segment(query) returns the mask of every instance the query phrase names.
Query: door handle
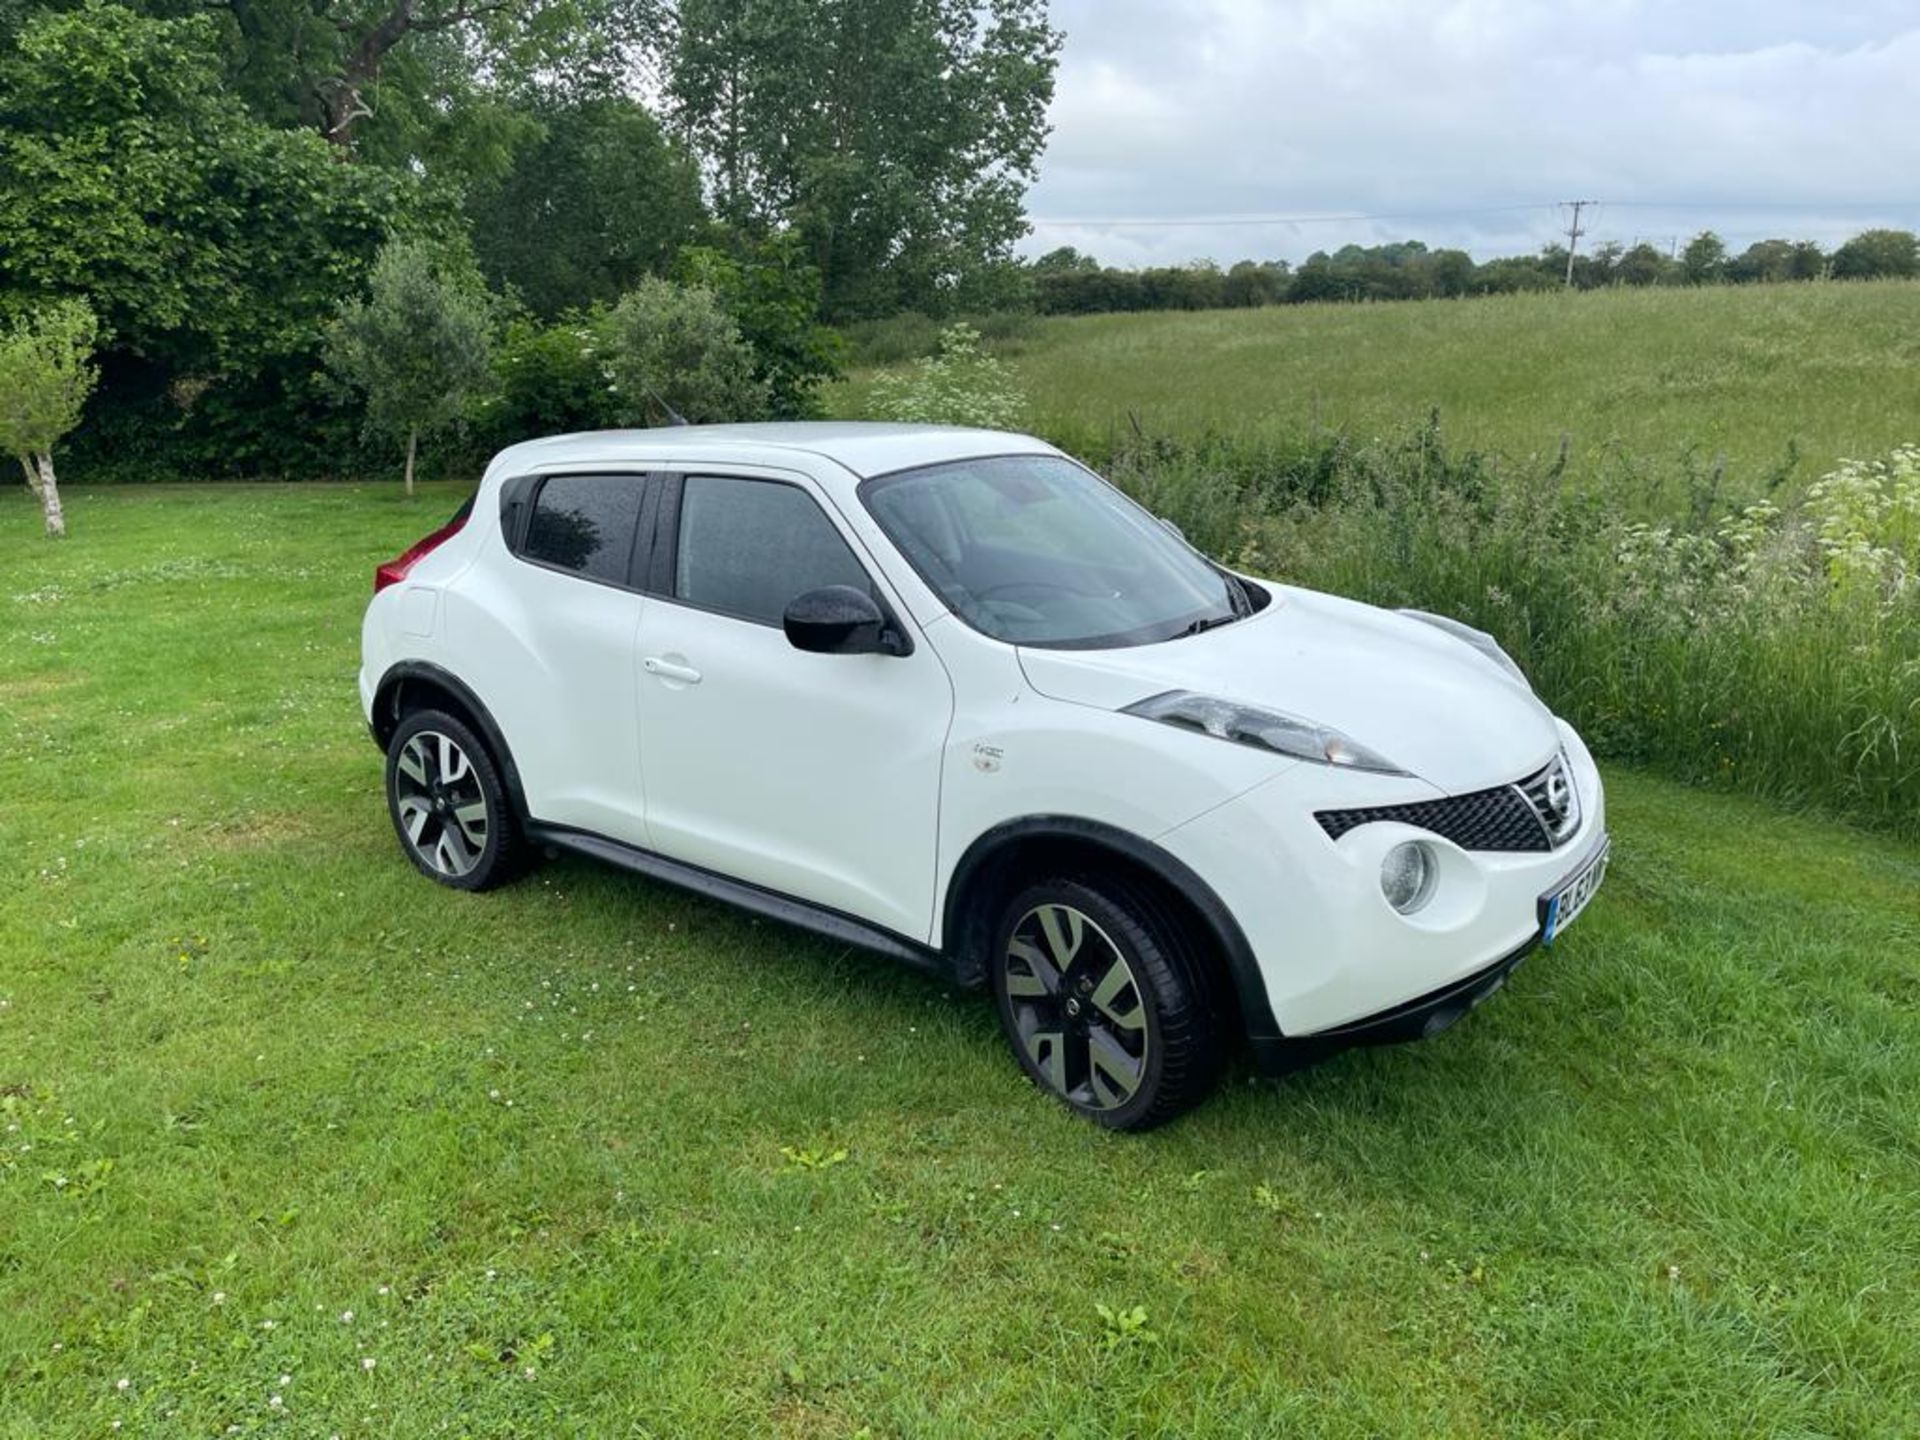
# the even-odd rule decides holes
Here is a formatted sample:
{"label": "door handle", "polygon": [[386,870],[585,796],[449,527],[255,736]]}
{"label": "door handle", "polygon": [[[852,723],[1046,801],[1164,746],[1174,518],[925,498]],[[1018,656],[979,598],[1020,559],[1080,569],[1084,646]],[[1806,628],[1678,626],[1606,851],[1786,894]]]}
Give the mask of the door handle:
{"label": "door handle", "polygon": [[667,681],[685,684],[698,684],[702,677],[701,672],[691,666],[661,657],[645,657],[643,661],[643,667],[647,673],[655,675]]}

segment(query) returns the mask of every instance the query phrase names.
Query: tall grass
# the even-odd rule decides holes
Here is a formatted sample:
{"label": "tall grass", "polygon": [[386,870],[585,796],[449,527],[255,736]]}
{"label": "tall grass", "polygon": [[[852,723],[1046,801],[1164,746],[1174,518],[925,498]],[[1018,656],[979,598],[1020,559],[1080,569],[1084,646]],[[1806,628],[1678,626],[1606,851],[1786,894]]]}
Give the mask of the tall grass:
{"label": "tall grass", "polygon": [[[1879,452],[1914,437],[1920,400],[1920,281],[1655,289],[1367,304],[1312,304],[1245,310],[1049,318],[1030,322],[1013,338],[979,324],[991,347],[1011,360],[1032,404],[1025,425],[1081,454],[1099,455],[1128,436],[1132,416],[1149,431],[1194,439],[1213,434],[1258,447],[1322,428],[1363,438],[1395,436],[1412,419],[1437,406],[1454,439],[1514,465],[1547,466],[1564,452],[1570,478],[1638,489],[1644,473],[1673,477],[1684,465],[1721,475],[1724,490],[1751,498],[1783,469],[1802,485],[1850,454]],[[937,325],[884,322],[854,348],[854,366],[885,366],[932,352]],[[859,369],[826,397],[837,415],[863,414],[871,372]],[[1656,493],[1646,513],[1658,513],[1671,499]]]}
{"label": "tall grass", "polygon": [[1182,441],[1130,432],[1107,457],[1114,477],[1148,505],[1178,521],[1199,546],[1248,570],[1393,606],[1412,605],[1453,615],[1491,631],[1529,673],[1544,699],[1578,726],[1597,751],[1693,780],[1759,792],[1910,834],[1920,832],[1920,517],[1920,449],[1904,448],[1877,462],[1844,465],[1791,501],[1728,506],[1717,497],[1713,473],[1687,475],[1688,504],[1662,525],[1633,519],[1616,496],[1570,482],[1560,461],[1518,466],[1444,443],[1437,418],[1403,438],[1358,443],[1337,434],[1268,442]]}

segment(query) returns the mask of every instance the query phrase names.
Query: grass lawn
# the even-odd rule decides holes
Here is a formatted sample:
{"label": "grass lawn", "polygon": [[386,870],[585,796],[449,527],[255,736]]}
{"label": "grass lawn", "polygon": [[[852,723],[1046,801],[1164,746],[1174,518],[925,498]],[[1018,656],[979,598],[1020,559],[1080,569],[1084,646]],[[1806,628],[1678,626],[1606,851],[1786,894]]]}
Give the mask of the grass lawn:
{"label": "grass lawn", "polygon": [[[585,862],[553,862],[517,887],[476,899],[433,888],[404,863],[390,832],[352,684],[371,566],[445,518],[451,488],[409,505],[390,487],[174,488],[72,494],[70,542],[45,544],[18,484],[0,511],[0,1435],[420,1435],[1820,1435],[1912,1434],[1920,1393],[1920,850],[1611,770],[1616,862],[1600,901],[1489,1005],[1433,1043],[1350,1056],[1279,1084],[1237,1078],[1209,1107],[1162,1133],[1117,1139],[1067,1117],[1022,1081],[983,1003],[851,952]],[[1863,333],[1829,333],[1854,394],[1912,415],[1916,372],[1859,375],[1913,337],[1913,288],[1726,295],[1724,305],[1855,307]],[[1178,372],[1152,337],[1232,322],[1281,352],[1314,326],[1383,327],[1372,353],[1395,365],[1384,327],[1420,327],[1429,306],[1156,320],[1104,351],[1096,321],[1081,377]],[[1470,324],[1562,313],[1536,300],[1463,308]],[[1581,313],[1649,314],[1668,297],[1628,295]],[[1276,405],[1304,406],[1307,392],[1272,381]],[[1791,371],[1791,329],[1767,350]]]}
{"label": "grass lawn", "polygon": [[[1437,406],[1449,437],[1518,460],[1555,455],[1565,434],[1573,475],[1618,477],[1628,456],[1668,474],[1689,449],[1703,472],[1724,455],[1729,487],[1749,493],[1798,446],[1797,481],[1811,480],[1843,456],[1881,453],[1920,434],[1920,282],[1885,281],[1520,295],[1455,301],[1284,306],[1253,310],[1094,316],[1046,319],[1012,347],[1011,357],[1032,403],[1029,426],[1064,443],[1098,449],[1135,414],[1150,432],[1289,435],[1316,424],[1366,437],[1403,434]],[[867,385],[860,376],[831,397],[840,414],[861,414]]]}

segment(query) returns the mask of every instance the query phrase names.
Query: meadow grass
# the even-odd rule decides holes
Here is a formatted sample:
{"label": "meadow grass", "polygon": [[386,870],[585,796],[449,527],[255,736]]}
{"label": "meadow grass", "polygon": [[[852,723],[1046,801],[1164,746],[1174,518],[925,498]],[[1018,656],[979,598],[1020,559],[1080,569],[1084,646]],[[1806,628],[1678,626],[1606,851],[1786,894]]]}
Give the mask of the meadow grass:
{"label": "meadow grass", "polygon": [[843,949],[581,861],[553,862],[504,892],[462,897],[421,880],[396,849],[352,685],[371,566],[443,519],[457,491],[357,487],[77,490],[65,545],[40,540],[22,486],[0,508],[0,1436],[311,1436],[794,1435],[1903,1435],[1920,1407],[1920,849],[1610,767],[1613,874],[1582,921],[1456,1030],[1423,1045],[1351,1055],[1277,1084],[1234,1077],[1210,1105],[1162,1133],[1116,1138],[1070,1118],[1020,1079],[985,1003]]}
{"label": "meadow grass", "polygon": [[[1845,457],[1880,453],[1920,432],[1920,281],[1868,282],[1531,294],[1448,300],[1050,318],[1014,330],[1001,346],[1032,400],[1028,426],[1085,456],[1104,457],[1138,424],[1149,434],[1265,441],[1331,430],[1361,441],[1395,437],[1436,408],[1452,441],[1514,463],[1544,463],[1567,446],[1569,476],[1631,482],[1637,471],[1723,470],[1729,491],[1751,496],[1784,470],[1803,482]],[[862,414],[872,372],[862,371],[828,397],[836,415]]]}

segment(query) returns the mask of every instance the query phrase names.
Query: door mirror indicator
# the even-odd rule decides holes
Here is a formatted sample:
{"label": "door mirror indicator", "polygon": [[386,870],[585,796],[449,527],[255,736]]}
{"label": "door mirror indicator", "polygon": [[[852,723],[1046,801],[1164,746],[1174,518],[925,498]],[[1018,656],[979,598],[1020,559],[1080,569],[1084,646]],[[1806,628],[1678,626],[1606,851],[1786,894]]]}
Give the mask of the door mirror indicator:
{"label": "door mirror indicator", "polygon": [[903,655],[911,652],[910,642],[891,622],[871,595],[849,585],[830,585],[806,592],[789,603],[783,615],[783,628],[792,646],[802,651],[827,654],[880,654]]}

